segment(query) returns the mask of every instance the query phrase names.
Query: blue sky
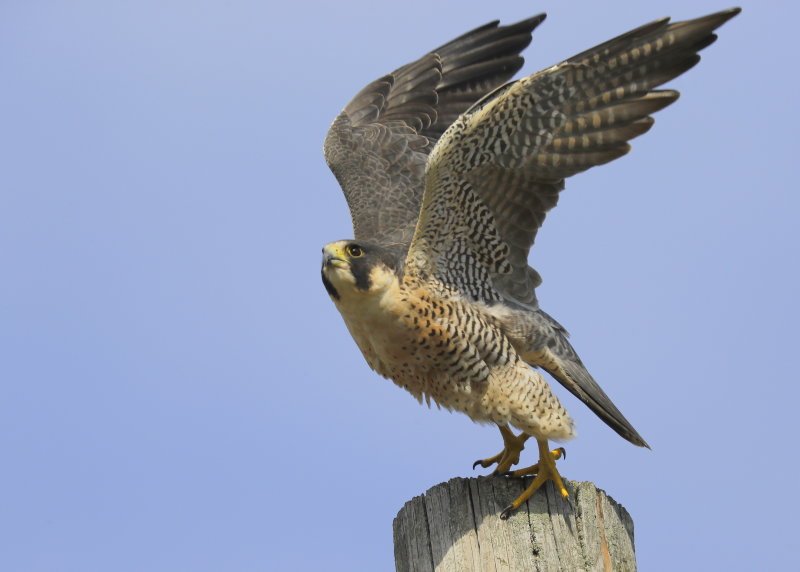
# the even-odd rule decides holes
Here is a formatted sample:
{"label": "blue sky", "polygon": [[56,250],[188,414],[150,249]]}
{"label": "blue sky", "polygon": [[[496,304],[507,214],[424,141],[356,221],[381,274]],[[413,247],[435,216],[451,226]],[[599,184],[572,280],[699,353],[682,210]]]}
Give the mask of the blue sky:
{"label": "blue sky", "polygon": [[[134,1],[4,2],[0,6],[0,388],[0,569],[11,571],[392,570],[391,520],[406,500],[451,477],[472,475],[471,461],[498,452],[499,434],[460,415],[427,409],[368,369],[319,281],[320,247],[351,234],[346,204],[321,155],[322,138],[334,116],[364,84],[473,27],[497,18],[507,23],[548,11],[525,55],[528,74],[659,16],[687,19],[731,6],[709,0],[434,4],[425,1],[306,3]],[[683,93],[627,157],[573,178],[537,240],[531,261],[545,279],[538,295],[543,307],[565,325],[589,369],[652,446],[651,452],[627,444],[558,386],[580,430],[560,468],[567,478],[593,481],[627,507],[634,519],[641,570],[784,569],[795,563],[798,375],[794,358],[798,339],[797,141],[795,26],[800,10],[791,2],[746,2],[696,68],[670,85]]]}

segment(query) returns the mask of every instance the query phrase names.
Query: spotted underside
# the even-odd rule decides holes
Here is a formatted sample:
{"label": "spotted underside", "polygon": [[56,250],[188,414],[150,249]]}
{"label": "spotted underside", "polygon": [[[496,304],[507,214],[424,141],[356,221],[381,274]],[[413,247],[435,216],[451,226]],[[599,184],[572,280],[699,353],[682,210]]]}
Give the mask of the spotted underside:
{"label": "spotted underside", "polygon": [[[574,435],[572,421],[539,372],[531,369],[517,353],[497,320],[459,295],[452,296],[414,285],[410,278],[401,281],[383,266],[377,266],[371,277],[370,289],[366,291],[346,287],[332,275],[333,285],[341,295],[335,301],[354,339],[372,368],[410,392],[419,400],[466,413],[475,421],[516,426],[532,434],[554,439],[568,439]],[[381,273],[386,279],[376,278]]]}

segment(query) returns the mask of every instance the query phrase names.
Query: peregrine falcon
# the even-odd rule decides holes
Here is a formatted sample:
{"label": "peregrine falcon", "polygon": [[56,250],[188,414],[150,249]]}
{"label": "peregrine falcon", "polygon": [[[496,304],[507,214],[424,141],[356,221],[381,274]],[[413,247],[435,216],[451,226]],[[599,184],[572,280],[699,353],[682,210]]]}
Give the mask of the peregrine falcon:
{"label": "peregrine falcon", "polygon": [[[666,18],[649,23],[525,78],[507,83],[524,63],[520,53],[530,42],[532,31],[546,18],[544,14],[505,27],[493,22],[465,34],[364,87],[333,122],[323,146],[326,160],[342,188],[352,216],[355,239],[334,241],[323,248],[322,281],[370,367],[423,401],[465,413],[474,421],[497,424],[505,445],[499,454],[474,463],[511,476],[536,475],[527,490],[500,514],[505,519],[549,479],[565,498],[568,494],[554,463],[564,454],[563,448],[549,450],[548,440],[563,441],[575,437],[574,423],[539,370],[548,372],[622,437],[637,446],[649,446],[591,376],[570,343],[565,328],[540,308],[534,291],[542,280],[526,259],[547,212],[555,206],[567,177],[625,155],[630,148],[628,141],[648,131],[654,123],[651,115],[677,100],[678,91],[656,88],[693,67],[700,59],[698,52],[716,40],[714,30],[741,11],[735,8],[692,20],[672,23]],[[539,463],[511,472],[529,436],[538,441]]]}

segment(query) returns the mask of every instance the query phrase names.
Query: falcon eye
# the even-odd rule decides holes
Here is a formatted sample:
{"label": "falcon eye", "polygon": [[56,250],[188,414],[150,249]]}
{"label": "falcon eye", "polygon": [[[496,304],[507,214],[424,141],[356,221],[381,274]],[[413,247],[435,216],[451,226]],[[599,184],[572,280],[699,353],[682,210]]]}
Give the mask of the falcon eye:
{"label": "falcon eye", "polygon": [[347,252],[351,257],[356,258],[363,256],[363,251],[361,247],[357,245],[349,245],[346,250]]}

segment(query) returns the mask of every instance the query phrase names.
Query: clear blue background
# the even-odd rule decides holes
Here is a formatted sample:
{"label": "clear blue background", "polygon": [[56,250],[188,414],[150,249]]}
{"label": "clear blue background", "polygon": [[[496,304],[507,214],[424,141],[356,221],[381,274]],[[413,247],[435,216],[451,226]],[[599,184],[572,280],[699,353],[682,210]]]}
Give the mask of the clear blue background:
{"label": "clear blue background", "polygon": [[[319,282],[320,246],[351,234],[347,207],[321,156],[322,139],[333,118],[362,85],[463,32],[498,17],[506,24],[546,10],[550,17],[535,33],[523,72],[530,73],[656,17],[690,18],[730,6],[717,0],[661,2],[387,2],[3,1],[0,8],[0,569],[6,571],[392,570],[391,520],[406,500],[451,477],[472,475],[471,462],[499,450],[499,434],[460,415],[425,408],[368,369]],[[697,68],[670,84],[683,94],[622,160],[573,178],[540,235],[531,260],[546,280],[538,293],[545,309],[562,321],[591,371],[654,448],[647,452],[623,441],[559,387],[580,431],[561,467],[567,478],[594,481],[626,506],[634,517],[641,570],[779,570],[796,564],[798,246],[796,2],[747,2]]]}

